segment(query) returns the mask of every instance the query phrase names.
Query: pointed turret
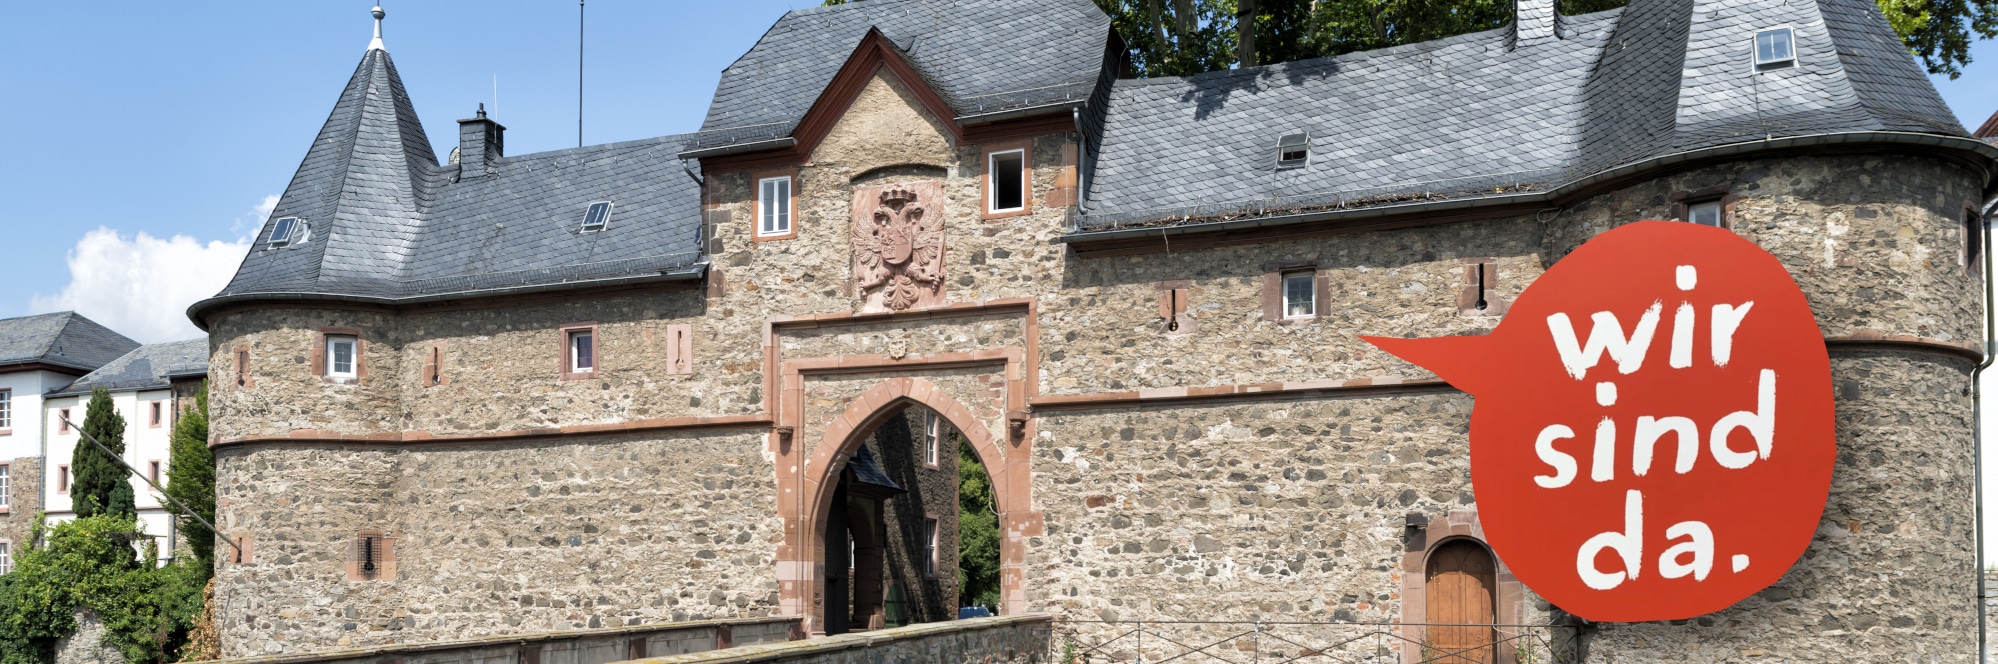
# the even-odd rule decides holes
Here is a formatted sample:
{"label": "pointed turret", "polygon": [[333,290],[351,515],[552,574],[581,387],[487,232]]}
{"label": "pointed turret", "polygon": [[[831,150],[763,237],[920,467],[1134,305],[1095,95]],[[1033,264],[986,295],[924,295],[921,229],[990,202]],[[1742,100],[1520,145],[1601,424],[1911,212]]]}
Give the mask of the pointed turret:
{"label": "pointed turret", "polygon": [[[382,9],[371,11],[376,21],[374,38],[234,280],[224,292],[268,291],[350,292],[395,276],[414,243],[430,179],[441,169],[381,38]],[[282,230],[289,236],[274,243],[271,233]],[[277,220],[296,217],[297,223],[279,224]]]}

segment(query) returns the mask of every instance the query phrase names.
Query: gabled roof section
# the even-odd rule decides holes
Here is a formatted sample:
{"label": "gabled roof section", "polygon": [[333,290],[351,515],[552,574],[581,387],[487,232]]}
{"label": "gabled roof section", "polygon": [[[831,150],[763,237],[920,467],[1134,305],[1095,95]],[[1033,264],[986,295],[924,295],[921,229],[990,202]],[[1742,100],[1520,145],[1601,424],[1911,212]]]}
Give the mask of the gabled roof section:
{"label": "gabled roof section", "polygon": [[883,33],[959,117],[986,115],[1052,104],[1086,101],[1097,82],[1110,33],[1109,20],[1090,0],[868,0],[848,4],[788,12],[745,54],[724,71],[700,132],[689,138],[689,151],[788,138],[848,60],[843,60],[871,30]]}
{"label": "gabled roof section", "polygon": [[56,396],[87,394],[99,386],[114,392],[171,388],[171,376],[206,373],[209,354],[209,343],[206,337],[187,340],[146,345],[133,349],[79,379],[70,385],[49,395]]}
{"label": "gabled roof section", "polygon": [[0,371],[24,365],[44,365],[82,373],[94,370],[139,346],[137,342],[74,312],[67,311],[0,320]]}
{"label": "gabled roof section", "polygon": [[1998,138],[1998,112],[1994,112],[1994,114],[1988,119],[1974,132],[1974,136],[1987,139]]}
{"label": "gabled roof section", "polygon": [[[1787,138],[1831,141],[1858,134],[1922,145],[1984,150],[1964,140],[1962,129],[1870,0],[1633,0],[1623,9],[1558,19],[1557,38],[1513,43],[1507,28],[1376,51],[1176,78],[1117,81],[1110,97],[1087,199],[1070,238],[1103,237],[1122,228],[1168,226],[1230,228],[1310,221],[1363,209],[1413,205],[1530,204],[1649,162],[1732,145],[1746,149]],[[1795,31],[1796,66],[1756,72],[1751,54],[1755,32],[1784,26]],[[1309,132],[1311,162],[1300,168],[1275,169],[1275,146],[1281,134]]]}

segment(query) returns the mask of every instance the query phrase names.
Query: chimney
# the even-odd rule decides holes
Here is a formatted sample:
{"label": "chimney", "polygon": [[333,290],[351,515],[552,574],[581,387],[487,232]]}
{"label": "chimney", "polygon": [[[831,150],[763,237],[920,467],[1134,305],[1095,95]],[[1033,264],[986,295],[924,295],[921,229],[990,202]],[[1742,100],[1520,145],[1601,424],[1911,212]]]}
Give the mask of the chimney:
{"label": "chimney", "polygon": [[496,163],[503,155],[503,126],[488,118],[481,102],[475,118],[460,120],[460,146],[458,150],[458,161],[461,167],[461,178],[479,177],[492,172]]}
{"label": "chimney", "polygon": [[1555,0],[1515,0],[1515,47],[1531,45],[1556,38],[1556,11]]}

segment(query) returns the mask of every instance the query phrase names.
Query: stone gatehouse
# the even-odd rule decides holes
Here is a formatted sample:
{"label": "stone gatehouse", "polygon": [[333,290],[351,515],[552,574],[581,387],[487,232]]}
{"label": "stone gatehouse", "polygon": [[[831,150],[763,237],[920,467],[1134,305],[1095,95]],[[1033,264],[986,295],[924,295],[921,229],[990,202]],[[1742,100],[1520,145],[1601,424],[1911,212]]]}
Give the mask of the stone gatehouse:
{"label": "stone gatehouse", "polygon": [[[1969,372],[1980,358],[1980,211],[1992,198],[1998,146],[1966,136],[1868,0],[1634,0],[1623,10],[1558,17],[1550,0],[1521,0],[1513,27],[1405,47],[1180,78],[1128,80],[1111,22],[1089,0],[870,0],[788,13],[723,74],[701,132],[535,154],[506,155],[503,126],[482,112],[458,122],[459,148],[439,160],[380,40],[371,45],[232,283],[188,312],[209,333],[221,525],[249,552],[217,570],[218,622],[227,656],[736,616],[801,615],[812,632],[826,632],[832,505],[855,454],[880,424],[915,406],[944,418],[991,473],[1001,530],[1002,609],[1082,620],[1280,620],[1391,624],[1415,644],[1432,618],[1424,595],[1443,558],[1487,592],[1479,622],[1538,626],[1564,620],[1484,550],[1465,450],[1472,399],[1357,337],[1480,334],[1552,263],[1598,232],[1648,217],[1723,226],[1773,252],[1808,294],[1833,357],[1841,454],[1817,541],[1776,587],[1697,621],[1591,626],[1588,652],[1602,661],[1722,661],[1761,651],[1800,661],[1920,657],[1969,662],[1977,645],[1972,438]],[[1763,32],[1794,46],[1789,59],[1758,64],[1752,43]]]}

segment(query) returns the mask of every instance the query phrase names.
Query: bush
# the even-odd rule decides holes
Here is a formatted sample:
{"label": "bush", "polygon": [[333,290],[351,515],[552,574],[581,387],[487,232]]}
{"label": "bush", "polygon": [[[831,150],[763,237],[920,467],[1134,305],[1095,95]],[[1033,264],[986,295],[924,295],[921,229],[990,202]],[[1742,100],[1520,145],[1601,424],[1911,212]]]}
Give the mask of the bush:
{"label": "bush", "polygon": [[76,630],[75,611],[87,608],[96,614],[106,627],[103,644],[120,650],[129,662],[165,662],[178,650],[201,610],[203,586],[210,572],[207,567],[185,559],[157,568],[150,549],[142,561],[133,546],[143,536],[134,517],[108,514],[72,520],[49,529],[38,521],[35,527],[37,539],[46,538],[45,547],[20,550],[13,573],[0,576],[0,664],[51,664],[57,639]]}

